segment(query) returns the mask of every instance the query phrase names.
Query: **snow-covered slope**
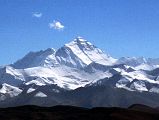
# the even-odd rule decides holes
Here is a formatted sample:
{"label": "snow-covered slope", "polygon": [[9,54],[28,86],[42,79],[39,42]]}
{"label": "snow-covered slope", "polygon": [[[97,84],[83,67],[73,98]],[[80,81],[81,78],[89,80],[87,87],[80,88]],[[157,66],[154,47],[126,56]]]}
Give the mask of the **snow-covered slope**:
{"label": "snow-covered slope", "polygon": [[[110,77],[111,75],[110,73],[108,74],[104,72],[97,71],[93,73],[87,72],[85,71],[85,67],[92,63],[96,63],[110,66],[114,64],[117,60],[106,54],[101,50],[86,40],[80,37],[76,37],[72,42],[66,44],[62,47],[56,50],[55,50],[51,48],[37,52],[31,52],[13,64],[3,67],[0,68],[0,84],[2,85],[2,89],[4,89],[3,84],[6,84],[17,88],[18,89],[22,89],[26,87],[24,86],[35,86],[56,85],[64,89],[75,89],[80,87],[84,87],[85,85],[98,80],[106,77]],[[29,93],[30,92],[34,89],[35,91],[35,88],[30,88]],[[11,89],[8,89],[8,94],[10,90]],[[5,87],[5,89],[6,89],[10,87]]]}
{"label": "snow-covered slope", "polygon": [[[104,85],[110,85],[116,88],[123,88],[127,90],[140,92],[145,91],[150,92],[159,93],[159,76],[154,69],[157,69],[159,65],[159,59],[146,59],[142,57],[138,58],[132,57],[125,57],[118,59],[116,59],[105,53],[94,45],[89,42],[81,37],[77,37],[72,41],[66,44],[60,48],[56,50],[51,48],[37,52],[31,52],[13,64],[6,66],[0,68],[0,86],[1,84],[0,93],[0,99],[4,100],[8,98],[17,96],[20,94],[30,94],[35,92],[39,87],[45,89],[47,88],[44,86],[53,86],[52,91],[59,91],[56,87],[66,90],[73,90],[77,88],[89,86]],[[39,92],[34,96],[47,98],[50,91],[45,91],[45,93],[41,91],[37,91]]]}
{"label": "snow-covered slope", "polygon": [[146,58],[142,57],[123,57],[119,59],[115,62],[118,64],[125,64],[135,68],[137,70],[141,70],[139,69],[146,70],[152,70],[158,67],[159,67],[158,64],[159,66],[159,59]]}
{"label": "snow-covered slope", "polygon": [[46,50],[42,50],[38,52],[31,52],[29,53],[21,59],[16,62],[15,63],[10,66],[13,66],[15,68],[19,69],[23,69],[28,68],[42,66],[54,66],[58,65],[58,64],[55,57],[55,50],[52,48],[50,48]]}
{"label": "snow-covered slope", "polygon": [[9,85],[5,83],[1,85],[0,94],[0,101],[7,99],[9,97],[14,97],[20,94],[22,91],[20,88]]}
{"label": "snow-covered slope", "polygon": [[61,64],[67,65],[71,67],[74,67],[81,68],[86,66],[93,62],[96,62],[101,63],[107,65],[111,65],[115,63],[116,61],[117,60],[113,58],[106,54],[98,48],[86,40],[80,37],[75,38],[73,41],[69,43],[64,45],[62,48],[58,49],[55,55],[56,55],[57,61]]}
{"label": "snow-covered slope", "polygon": [[101,50],[86,40],[81,37],[78,37],[74,39],[74,40],[60,48],[57,51],[52,48],[50,48],[46,50],[42,50],[38,52],[31,52],[29,53],[21,59],[16,62],[13,64],[12,65],[14,68],[21,69],[35,67],[41,66],[46,67],[55,67],[60,65],[64,65],[76,68],[81,68],[86,66],[93,62],[97,62],[102,63],[106,65],[111,65],[115,63],[116,61],[116,59],[115,59],[110,56],[106,54]]}

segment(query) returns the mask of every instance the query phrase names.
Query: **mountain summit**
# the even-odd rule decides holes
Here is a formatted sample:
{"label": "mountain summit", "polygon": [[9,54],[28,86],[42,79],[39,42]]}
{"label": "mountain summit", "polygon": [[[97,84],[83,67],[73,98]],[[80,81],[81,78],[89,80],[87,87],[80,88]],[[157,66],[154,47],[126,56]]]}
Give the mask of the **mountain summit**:
{"label": "mountain summit", "polygon": [[[120,100],[113,102],[107,98],[109,106],[110,105],[118,102],[121,106],[120,95],[124,95],[122,96],[129,100],[122,106],[130,105],[130,103],[136,104],[134,100],[143,101],[141,100],[145,95],[147,99],[150,94],[157,95],[156,99],[144,101],[149,105],[155,105],[151,103],[158,104],[159,96],[159,76],[158,72],[159,66],[159,59],[153,59],[151,58],[147,59],[142,57],[138,58],[134,57],[124,57],[116,59],[105,53],[97,47],[81,37],[77,37],[72,41],[64,45],[60,48],[56,50],[52,48],[50,48],[36,52],[31,52],[24,56],[24,57],[13,64],[5,66],[0,68],[0,101],[3,101],[0,106],[5,105],[10,105],[14,100],[26,102],[25,104],[35,104],[40,105],[44,102],[43,99],[47,100],[46,105],[54,105],[59,103],[63,104],[67,101],[73,104],[80,102],[76,101],[73,101],[74,96],[82,95],[91,92],[91,95],[95,95],[95,92],[97,97],[101,92],[96,93],[97,91],[102,89],[106,91],[102,94],[105,94],[114,100]],[[75,95],[68,99],[65,95],[68,91],[69,96]],[[113,98],[112,94],[116,94],[115,98]],[[130,99],[132,95],[136,99]],[[90,98],[94,96],[88,96],[86,97]],[[100,98],[101,101],[103,95],[101,95]],[[40,102],[36,103],[38,99]],[[97,102],[93,102],[93,106],[94,104]],[[18,105],[20,104],[15,101]],[[25,103],[21,103],[22,105]],[[28,97],[25,99],[23,98]]]}
{"label": "mountain summit", "polygon": [[19,60],[15,63],[12,65],[16,68],[23,68],[21,69],[27,68],[41,66],[55,66],[64,64],[65,65],[72,67],[76,67],[80,68],[90,64],[90,63],[95,62],[99,62],[104,63],[108,65],[112,65],[115,61],[115,59],[107,55],[101,50],[86,40],[81,37],[77,37],[72,41],[71,42],[66,44],[62,47],[57,50],[57,51],[51,48],[48,49],[43,51],[35,52],[31,52],[28,54],[23,58]]}
{"label": "mountain summit", "polygon": [[95,62],[102,62],[108,65],[112,65],[114,63],[115,59],[107,55],[101,50],[95,46],[93,45],[89,42],[81,37],[78,37],[69,43],[64,45],[64,46],[57,50],[56,54],[56,57],[60,63],[69,65],[70,66],[75,67],[79,67],[77,68],[83,67],[90,64],[90,63]]}

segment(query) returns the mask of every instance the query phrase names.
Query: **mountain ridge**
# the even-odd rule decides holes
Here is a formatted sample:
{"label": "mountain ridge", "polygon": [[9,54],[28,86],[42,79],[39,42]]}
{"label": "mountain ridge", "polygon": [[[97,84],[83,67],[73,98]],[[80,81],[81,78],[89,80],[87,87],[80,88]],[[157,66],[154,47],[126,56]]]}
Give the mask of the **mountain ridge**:
{"label": "mountain ridge", "polygon": [[[26,90],[25,94],[26,96],[32,93],[36,93],[30,100],[38,97],[42,99],[44,98],[47,99],[48,95],[54,93],[55,91],[58,95],[60,91],[59,88],[68,91],[73,91],[79,88],[86,88],[90,86],[110,86],[115,89],[124,89],[128,91],[133,91],[141,93],[146,92],[155,94],[159,95],[159,82],[158,80],[159,76],[158,72],[159,64],[159,59],[155,59],[139,57],[140,58],[132,57],[124,57],[116,59],[105,53],[97,47],[81,37],[77,37],[72,41],[66,44],[57,50],[50,48],[36,52],[31,52],[26,55],[21,59],[14,63],[0,68],[0,86],[1,84],[0,93],[0,101],[3,101],[14,98],[25,93],[23,92]],[[37,91],[39,88],[48,89],[44,86],[49,86],[53,86],[52,89],[47,92]]]}

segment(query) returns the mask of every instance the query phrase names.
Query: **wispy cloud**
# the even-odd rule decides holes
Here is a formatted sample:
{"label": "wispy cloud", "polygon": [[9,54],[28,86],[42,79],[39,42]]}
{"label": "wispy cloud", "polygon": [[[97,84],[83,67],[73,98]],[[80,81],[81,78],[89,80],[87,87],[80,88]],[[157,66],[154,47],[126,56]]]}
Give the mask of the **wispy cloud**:
{"label": "wispy cloud", "polygon": [[33,14],[32,12],[32,16],[37,18],[41,18],[42,17],[42,13],[38,12],[34,12]]}
{"label": "wispy cloud", "polygon": [[49,25],[50,29],[61,30],[65,29],[64,28],[64,25],[60,22],[55,20],[51,23],[49,23]]}

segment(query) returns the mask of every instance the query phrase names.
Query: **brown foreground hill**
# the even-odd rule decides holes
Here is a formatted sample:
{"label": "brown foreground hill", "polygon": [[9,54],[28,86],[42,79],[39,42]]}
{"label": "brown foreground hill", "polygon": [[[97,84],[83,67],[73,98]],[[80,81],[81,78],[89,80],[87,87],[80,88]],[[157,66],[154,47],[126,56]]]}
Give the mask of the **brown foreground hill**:
{"label": "brown foreground hill", "polygon": [[136,104],[137,105],[133,105],[128,108],[123,108],[111,107],[107,108],[105,107],[101,107],[91,108],[91,109],[79,107],[69,106],[60,106],[48,107],[28,106],[13,107],[7,108],[1,108],[0,111],[0,120],[159,120],[159,110],[157,109],[142,105]]}

